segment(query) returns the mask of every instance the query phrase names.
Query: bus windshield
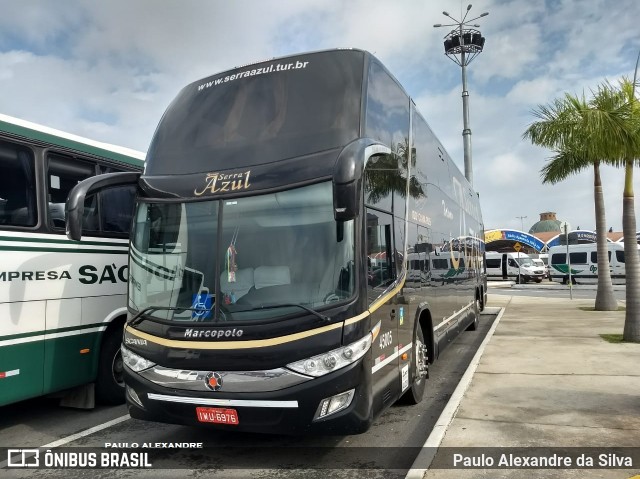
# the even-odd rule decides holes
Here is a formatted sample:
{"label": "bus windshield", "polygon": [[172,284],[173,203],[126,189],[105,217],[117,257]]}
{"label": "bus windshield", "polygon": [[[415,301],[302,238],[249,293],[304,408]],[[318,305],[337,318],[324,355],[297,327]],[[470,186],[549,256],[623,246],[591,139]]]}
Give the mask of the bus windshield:
{"label": "bus windshield", "polygon": [[338,55],[333,52],[322,52],[288,58],[284,61],[272,61],[243,67],[201,80],[184,88],[165,113],[156,131],[147,156],[148,163],[156,175],[183,174],[184,162],[188,158],[190,172],[200,172],[224,169],[239,161],[248,167],[341,147],[358,137],[360,124],[360,104],[364,58],[361,51],[345,51]]}
{"label": "bus windshield", "polygon": [[[351,297],[354,292],[354,238],[353,221],[335,222],[333,215],[333,199],[331,181],[291,190],[251,197],[196,202],[156,203],[140,202],[137,207],[130,251],[129,307],[138,312],[146,308],[160,308],[147,313],[152,317],[174,321],[266,320],[294,313],[304,314],[304,310],[295,305],[317,308]],[[214,317],[217,288],[220,292],[218,318]]]}

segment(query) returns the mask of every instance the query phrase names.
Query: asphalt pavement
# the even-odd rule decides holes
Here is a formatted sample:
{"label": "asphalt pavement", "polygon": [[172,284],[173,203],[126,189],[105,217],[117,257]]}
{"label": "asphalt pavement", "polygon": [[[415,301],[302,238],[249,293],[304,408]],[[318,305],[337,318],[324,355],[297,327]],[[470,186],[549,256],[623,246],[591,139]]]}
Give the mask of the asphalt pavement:
{"label": "asphalt pavement", "polygon": [[[493,333],[482,352],[472,377],[434,455],[419,458],[408,476],[436,479],[488,477],[493,478],[547,478],[568,477],[629,478],[640,473],[640,343],[608,343],[600,334],[622,334],[625,311],[593,312],[594,300],[500,295],[490,294],[488,306],[505,308]],[[568,467],[548,462],[545,469],[530,467],[564,452],[571,462]],[[498,467],[503,453],[508,460],[521,461]],[[553,283],[543,287],[554,288]]]}

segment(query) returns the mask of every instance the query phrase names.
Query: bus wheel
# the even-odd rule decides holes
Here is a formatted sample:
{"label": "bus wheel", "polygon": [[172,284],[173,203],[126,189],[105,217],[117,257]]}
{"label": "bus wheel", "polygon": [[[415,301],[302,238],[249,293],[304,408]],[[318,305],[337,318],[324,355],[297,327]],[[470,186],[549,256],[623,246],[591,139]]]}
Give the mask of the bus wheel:
{"label": "bus wheel", "polygon": [[472,331],[474,331],[478,329],[479,323],[480,308],[479,303],[480,303],[479,298],[476,298],[474,302],[474,307],[473,305],[474,313],[474,319],[472,323],[467,327],[467,330]]}
{"label": "bus wheel", "polygon": [[120,348],[122,340],[122,329],[119,328],[110,332],[103,340],[101,347],[96,384],[96,395],[99,402],[103,404],[108,404],[112,405],[125,403],[125,392],[123,376],[123,371],[124,367]]}
{"label": "bus wheel", "polygon": [[427,347],[424,342],[423,332],[418,324],[414,344],[415,344],[413,357],[414,379],[413,383],[401,398],[401,402],[414,405],[420,403],[423,397],[426,385],[426,379],[428,376],[428,354]]}

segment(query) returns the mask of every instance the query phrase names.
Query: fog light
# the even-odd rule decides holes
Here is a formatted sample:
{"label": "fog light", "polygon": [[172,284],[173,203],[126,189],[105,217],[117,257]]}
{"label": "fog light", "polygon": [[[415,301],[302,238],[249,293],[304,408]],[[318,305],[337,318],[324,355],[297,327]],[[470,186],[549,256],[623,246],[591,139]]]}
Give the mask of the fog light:
{"label": "fog light", "polygon": [[318,408],[314,417],[314,420],[320,419],[328,416],[347,408],[351,403],[355,393],[355,389],[353,389],[322,400]]}
{"label": "fog light", "polygon": [[129,387],[131,386],[126,386],[126,389],[127,393],[131,399],[141,407],[143,407],[143,405],[139,397],[133,388]]}

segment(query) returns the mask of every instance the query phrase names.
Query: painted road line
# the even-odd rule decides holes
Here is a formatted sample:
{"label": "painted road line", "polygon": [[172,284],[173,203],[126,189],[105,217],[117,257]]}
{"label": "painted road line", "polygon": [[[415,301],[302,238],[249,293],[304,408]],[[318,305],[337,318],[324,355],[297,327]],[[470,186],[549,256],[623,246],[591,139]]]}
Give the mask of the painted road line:
{"label": "painted road line", "polygon": [[483,353],[497,326],[506,308],[492,308],[486,307],[484,313],[495,311],[498,313],[491,327],[466,370],[447,404],[443,410],[421,450],[407,474],[405,479],[422,479],[429,467],[457,410],[478,366]]}
{"label": "painted road line", "polygon": [[[128,414],[125,415],[112,420],[90,428],[41,446],[38,448],[32,448],[35,450],[40,449],[55,448],[66,444],[113,426],[125,421],[132,417]],[[0,462],[0,469],[7,467],[8,460]],[[30,455],[26,456],[30,458]]]}
{"label": "painted road line", "polygon": [[39,447],[44,448],[54,448],[63,445],[94,433],[108,428],[115,425],[125,421],[132,417],[128,414],[120,417],[104,423],[55,441]]}

